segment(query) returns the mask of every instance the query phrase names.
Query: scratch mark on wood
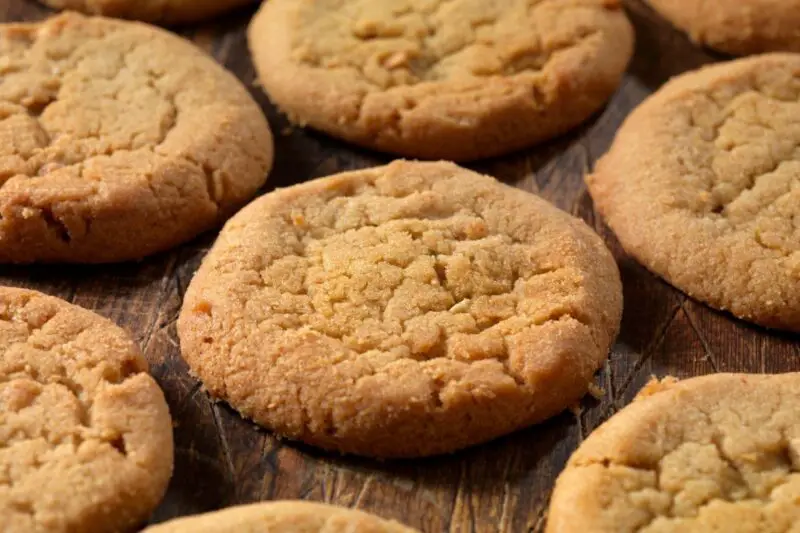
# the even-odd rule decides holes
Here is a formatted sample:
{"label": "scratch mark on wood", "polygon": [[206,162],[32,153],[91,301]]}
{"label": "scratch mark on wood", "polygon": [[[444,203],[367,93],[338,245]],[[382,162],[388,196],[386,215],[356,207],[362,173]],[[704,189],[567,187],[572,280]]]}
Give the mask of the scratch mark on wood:
{"label": "scratch mark on wood", "polygon": [[691,312],[685,308],[685,304],[686,300],[680,304],[687,318],[687,321],[690,327],[700,342],[706,355],[705,356],[709,362],[714,372],[718,372],[718,366],[716,362],[716,358],[714,353],[705,337],[700,331],[695,322],[695,318]]}
{"label": "scratch mark on wood", "polygon": [[236,474],[226,434],[222,426],[219,411],[219,406],[211,400],[208,399],[211,408],[213,420],[222,446],[224,456],[229,473],[231,482],[235,484],[236,480]]}
{"label": "scratch mark on wood", "polygon": [[553,490],[551,487],[547,492],[543,503],[538,508],[533,521],[529,522],[528,531],[530,533],[543,533],[547,522],[547,516],[549,505]]}
{"label": "scratch mark on wood", "polygon": [[160,311],[168,297],[169,293],[167,289],[175,272],[177,264],[177,254],[172,254],[165,268],[161,283],[161,290],[157,299],[154,305],[155,312],[152,319],[146,329],[141,343],[144,353],[147,353],[152,339],[156,330],[156,325],[161,314]]}
{"label": "scratch mark on wood", "polygon": [[360,491],[356,498],[351,506],[353,508],[360,508],[363,500],[373,482],[375,477],[373,473],[370,473],[367,478],[364,482]]}
{"label": "scratch mark on wood", "polygon": [[461,505],[463,505],[464,494],[466,491],[466,464],[462,464],[461,470],[457,487],[453,499],[451,513],[448,520],[448,531],[452,533],[461,532],[460,524],[455,523],[455,515],[460,509]]}
{"label": "scratch mark on wood", "polygon": [[508,456],[502,476],[503,484],[503,495],[501,507],[501,514],[498,526],[500,531],[510,531],[510,520],[509,516],[511,489],[511,485],[508,478],[511,470],[512,458],[516,454]]}
{"label": "scratch mark on wood", "polygon": [[[277,473],[279,470],[278,454],[283,447],[283,444],[280,440],[264,435],[264,445],[261,452],[263,459],[267,464],[273,473]],[[263,450],[265,449],[268,442],[271,443],[270,450],[265,455]]]}
{"label": "scratch mark on wood", "polygon": [[670,313],[669,318],[665,320],[650,343],[648,344],[640,358],[636,362],[632,370],[628,373],[619,389],[617,398],[615,402],[617,409],[622,408],[618,403],[627,391],[638,373],[644,365],[653,355],[653,351],[663,340],[670,325],[671,325],[678,313],[682,308],[682,304],[686,297],[682,295],[679,303],[675,305]]}

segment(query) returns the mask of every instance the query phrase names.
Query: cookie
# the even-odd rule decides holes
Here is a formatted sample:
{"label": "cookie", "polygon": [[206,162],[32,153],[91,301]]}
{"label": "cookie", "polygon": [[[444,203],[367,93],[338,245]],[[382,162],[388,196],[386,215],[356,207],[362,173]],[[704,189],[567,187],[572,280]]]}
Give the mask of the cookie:
{"label": "cookie", "polygon": [[800,331],[800,188],[797,177],[800,172],[800,55],[776,54],[742,59],[701,69],[681,76],[665,85],[631,114],[619,131],[608,154],[602,158],[587,181],[596,205],[626,250],[645,266],[691,296],[737,316],[768,327]]}
{"label": "cookie", "polygon": [[548,515],[547,533],[702,533],[712,531],[731,533],[796,533],[800,526],[800,373],[779,375],[753,375],[719,374],[676,382],[672,379],[650,383],[633,403],[622,410],[589,436],[573,455],[557,480]]}
{"label": "cookie", "polygon": [[190,23],[208,19],[244,5],[252,4],[254,0],[39,0],[44,4],[56,9],[73,10],[95,15],[139,20],[156,23],[171,24]]}
{"label": "cookie", "polygon": [[499,3],[482,0],[353,0],[270,0],[264,3],[249,27],[249,44],[259,78],[271,99],[295,122],[366,147],[416,158],[470,160],[503,154],[552,138],[578,125],[600,108],[615,91],[632,53],[633,31],[617,0],[511,0]]}
{"label": "cookie", "polygon": [[239,506],[191,517],[178,519],[146,529],[143,533],[242,533],[247,532],[292,533],[300,532],[307,533],[416,533],[416,530],[404,526],[394,521],[388,521],[358,510],[317,503],[301,501],[280,501]]}
{"label": "cookie", "polygon": [[381,457],[411,457],[444,453],[489,440],[557,414],[585,394],[595,371],[603,364],[619,326],[622,296],[618,268],[602,242],[586,225],[535,196],[451,164],[398,161],[387,166],[336,175],[273,192],[253,202],[229,221],[189,286],[177,325],[183,356],[213,396],[227,401],[240,413],[282,436],[340,452]]}
{"label": "cookie", "polygon": [[106,262],[136,259],[175,246],[218,224],[248,200],[264,182],[272,161],[272,140],[266,119],[243,85],[192,44],[163,30],[137,23],[65,14],[35,24],[0,24],[0,262]]}
{"label": "cookie", "polygon": [[148,373],[147,362],[126,332],[102,317],[67,302],[29,290],[0,288],[0,530],[10,533],[124,532],[144,522],[160,501],[170,479],[173,460],[172,424],[163,393]]}
{"label": "cookie", "polygon": [[678,28],[688,33],[691,39],[698,43],[730,54],[739,55],[781,51],[800,52],[800,0],[646,0],[656,11]]}

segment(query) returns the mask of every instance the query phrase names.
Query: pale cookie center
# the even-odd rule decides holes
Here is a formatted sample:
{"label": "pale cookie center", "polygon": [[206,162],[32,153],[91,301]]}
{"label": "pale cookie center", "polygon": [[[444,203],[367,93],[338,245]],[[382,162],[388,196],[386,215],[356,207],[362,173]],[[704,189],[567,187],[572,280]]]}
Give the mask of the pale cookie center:
{"label": "pale cookie center", "polygon": [[48,178],[68,184],[70,179],[103,180],[102,175],[92,175],[90,165],[93,159],[124,151],[140,151],[155,152],[175,125],[178,113],[174,95],[162,85],[164,73],[150,70],[147,51],[135,34],[127,35],[113,32],[93,40],[70,34],[54,37],[40,31],[33,41],[6,39],[2,44],[0,96],[0,170],[0,185],[24,186],[24,180]]}
{"label": "pale cookie center", "polygon": [[69,355],[69,342],[53,341],[60,331],[47,326],[59,316],[57,312],[28,311],[25,307],[16,308],[0,308],[0,338],[3,342],[0,364],[0,462],[0,501],[6,501],[14,512],[35,517],[37,490],[49,477],[51,469],[67,468],[91,456],[107,455],[114,461],[126,462],[128,455],[124,434],[93,425],[93,398],[106,386],[118,384],[141,370],[135,361],[123,361],[121,365],[100,360],[78,362]]}
{"label": "pale cookie center", "polygon": [[540,72],[555,53],[577,46],[597,33],[589,15],[602,9],[601,4],[566,5],[538,0],[516,0],[509,2],[474,0],[406,0],[386,2],[363,1],[345,2],[330,0],[305,7],[301,11],[293,41],[293,55],[295,60],[312,67],[355,74],[360,80],[381,89],[430,81],[486,76],[508,76],[528,71]]}
{"label": "pale cookie center", "polygon": [[[421,192],[405,198],[368,197],[335,200],[331,205],[339,206],[328,216],[337,224],[350,225],[352,229],[341,230],[322,225],[313,215],[296,210],[286,223],[298,233],[294,253],[277,259],[258,274],[263,285],[246,303],[246,312],[258,321],[259,332],[313,331],[374,362],[377,368],[403,357],[422,361],[441,357],[463,361],[508,358],[508,340],[531,326],[579,313],[582,277],[569,268],[563,268],[544,245],[538,248],[503,233],[493,232],[488,222],[478,214],[447,205],[442,198]],[[372,223],[367,211],[374,208],[376,217],[392,212],[405,213],[396,219]]]}
{"label": "pale cookie center", "polygon": [[688,206],[703,216],[724,220],[723,229],[752,232],[753,238],[761,247],[778,251],[786,257],[800,250],[800,136],[800,86],[790,94],[767,94],[764,89],[755,87],[732,95],[724,93],[708,95],[707,104],[695,108],[690,118],[692,127],[699,135],[693,159],[683,158],[681,162],[689,179],[697,181],[704,190],[700,192],[697,204]]}

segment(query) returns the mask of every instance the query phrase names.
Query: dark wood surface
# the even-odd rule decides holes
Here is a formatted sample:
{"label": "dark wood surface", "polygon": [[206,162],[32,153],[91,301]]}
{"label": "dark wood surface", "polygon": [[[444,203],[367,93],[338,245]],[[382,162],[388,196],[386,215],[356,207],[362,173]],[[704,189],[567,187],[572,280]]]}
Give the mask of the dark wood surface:
{"label": "dark wood surface", "polygon": [[[402,521],[425,532],[542,532],[552,483],[570,454],[586,435],[629,401],[651,375],[688,376],[731,371],[764,373],[800,370],[800,337],[766,331],[708,309],[656,278],[623,254],[616,240],[595,213],[581,178],[610,144],[616,129],[629,111],[672,76],[706,63],[726,59],[695,47],[639,1],[630,0],[626,6],[637,31],[637,50],[623,83],[606,108],[573,133],[546,145],[470,166],[545,197],[563,209],[585,219],[607,240],[618,260],[624,284],[625,310],[621,334],[596,382],[608,392],[600,400],[586,399],[579,414],[568,412],[544,424],[451,456],[404,462],[380,462],[334,456],[307,447],[281,442],[242,419],[226,405],[211,403],[180,357],[175,324],[185,289],[215,235],[210,233],[173,251],[134,264],[94,267],[0,267],[0,283],[37,289],[98,312],[125,327],[138,340],[167,396],[175,423],[175,470],[170,489],[152,522],[252,501],[301,498],[355,507]],[[205,26],[175,29],[210,53],[248,85],[267,114],[276,138],[276,164],[264,191],[340,171],[387,162],[390,158],[354,148],[321,135],[291,128],[255,86],[253,68],[247,52],[245,27],[254,9],[244,9]],[[31,0],[0,0],[0,13],[5,21],[36,20],[50,13]]]}

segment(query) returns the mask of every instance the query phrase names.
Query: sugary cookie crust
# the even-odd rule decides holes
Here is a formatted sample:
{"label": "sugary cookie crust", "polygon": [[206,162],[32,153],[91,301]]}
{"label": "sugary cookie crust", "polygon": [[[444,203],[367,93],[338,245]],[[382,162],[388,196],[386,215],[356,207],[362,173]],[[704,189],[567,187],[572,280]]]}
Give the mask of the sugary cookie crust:
{"label": "sugary cookie crust", "polygon": [[388,166],[337,175],[272,193],[252,203],[228,223],[188,289],[178,326],[183,355],[212,394],[228,401],[243,414],[283,435],[322,447],[371,456],[417,456],[446,452],[487,440],[552,416],[582,396],[617,332],[621,311],[621,288],[616,265],[599,238],[582,223],[536,197],[448,163],[397,162]]}
{"label": "sugary cookie crust", "polygon": [[261,533],[266,531],[274,533],[419,533],[394,521],[385,520],[358,510],[302,501],[281,501],[240,506],[201,515],[178,519],[146,529],[143,533]]}
{"label": "sugary cookie crust", "polygon": [[81,531],[124,531],[143,522],[159,502],[166,489],[172,470],[172,425],[162,391],[147,373],[147,363],[126,333],[108,321],[88,311],[33,291],[0,288],[0,529],[9,533],[53,533]]}
{"label": "sugary cookie crust", "polygon": [[616,88],[632,54],[633,31],[617,0],[513,0],[504,2],[479,0],[382,0],[273,0],[265,2],[249,28],[249,43],[259,77],[272,100],[294,120],[364,146],[408,156],[432,159],[467,160],[499,155],[555,136],[585,120],[606,101]]}
{"label": "sugary cookie crust", "polygon": [[800,129],[800,55],[772,54],[716,65],[679,77],[665,86],[632,113],[618,133],[609,153],[598,162],[595,172],[586,179],[597,207],[620,239],[622,245],[644,265],[690,295],[737,316],[765,326],[800,331]]}
{"label": "sugary cookie crust", "polygon": [[71,262],[102,262],[135,259],[174,246],[213,226],[247,200],[264,181],[272,161],[272,142],[269,128],[258,106],[239,82],[193,45],[161,30],[141,24],[66,14],[35,24],[0,24],[0,262],[66,261]]}
{"label": "sugary cookie crust", "polygon": [[571,458],[566,468],[557,481],[549,512],[548,533],[702,533],[710,531],[733,533],[796,533],[800,528],[800,374],[756,375],[720,374],[676,382],[649,385],[646,395],[621,411],[589,436]]}
{"label": "sugary cookie crust", "polygon": [[658,12],[677,27],[687,32],[694,41],[725,52],[738,55],[783,51],[790,52],[800,52],[800,0],[646,0]]}

